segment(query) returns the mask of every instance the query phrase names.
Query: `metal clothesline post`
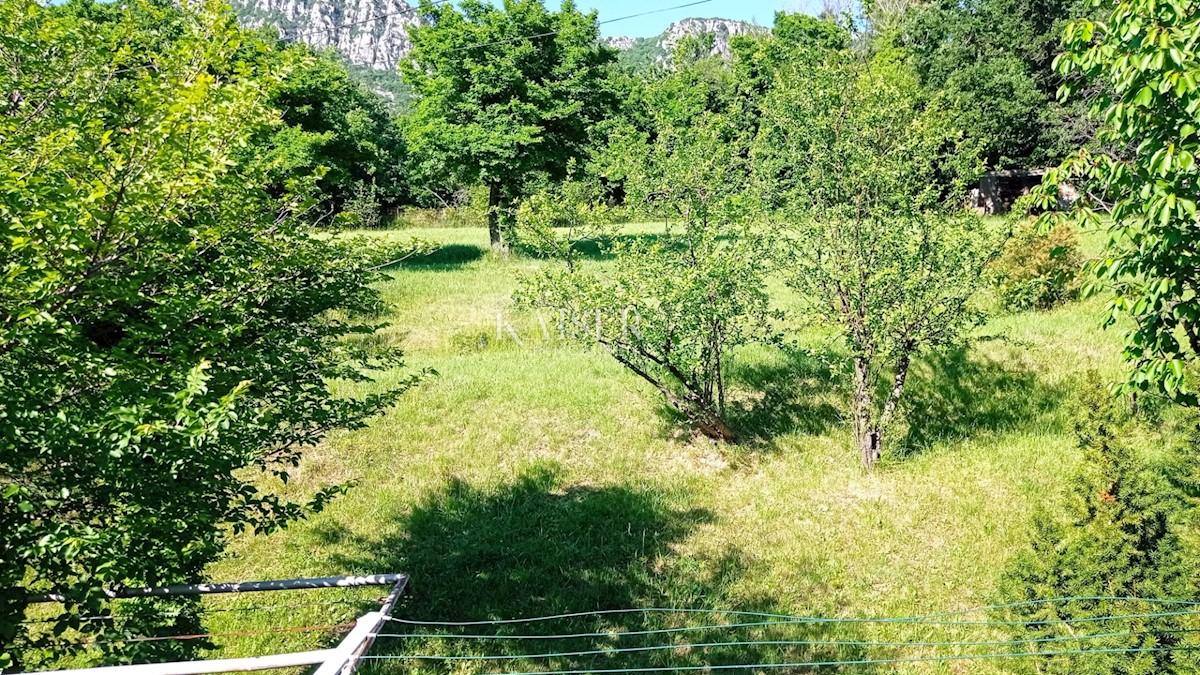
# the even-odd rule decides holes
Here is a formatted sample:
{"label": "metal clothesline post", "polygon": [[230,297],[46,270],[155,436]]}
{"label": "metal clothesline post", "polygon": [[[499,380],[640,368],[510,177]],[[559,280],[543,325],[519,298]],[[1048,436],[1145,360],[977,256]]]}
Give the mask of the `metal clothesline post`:
{"label": "metal clothesline post", "polygon": [[[312,589],[331,588],[344,588],[377,585],[393,585],[408,579],[406,574],[381,574],[360,576],[338,576],[240,582],[171,585],[160,587],[126,588],[104,591],[108,597],[118,599],[144,597],[161,597],[181,595],[194,595]],[[29,602],[37,603],[50,602],[62,602],[65,598],[61,594],[49,593],[30,597]]]}
{"label": "metal clothesline post", "polygon": [[[51,671],[45,671],[45,675],[205,675],[230,672],[245,672],[302,666],[319,666],[313,675],[351,675],[356,668],[359,657],[369,650],[380,627],[406,588],[408,576],[404,574],[383,574],[380,575],[328,577],[231,583],[180,585],[151,588],[120,589],[106,592],[112,598],[156,597],[185,595],[367,586],[391,584],[393,588],[378,610],[361,616],[350,631],[337,646],[329,649],[241,658],[113,666]],[[60,601],[56,595],[39,596],[38,602]]]}

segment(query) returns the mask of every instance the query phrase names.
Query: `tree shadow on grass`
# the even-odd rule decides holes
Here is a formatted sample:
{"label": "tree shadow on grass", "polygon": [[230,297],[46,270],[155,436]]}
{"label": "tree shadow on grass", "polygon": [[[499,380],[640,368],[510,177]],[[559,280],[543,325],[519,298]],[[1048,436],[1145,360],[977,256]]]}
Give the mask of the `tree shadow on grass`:
{"label": "tree shadow on grass", "polygon": [[[664,237],[664,233],[632,233],[620,234],[577,241],[572,244],[572,249],[580,258],[598,261],[613,260],[615,256],[613,251],[616,244],[652,243]],[[544,258],[549,257],[535,248],[519,242],[513,246],[514,252],[532,258]]]}
{"label": "tree shadow on grass", "polygon": [[[352,544],[357,553],[341,561],[347,569],[402,570],[411,574],[411,591],[392,614],[408,621],[489,622],[466,626],[390,622],[371,653],[378,658],[368,661],[368,672],[511,672],[817,661],[859,656],[854,646],[810,644],[693,647],[698,643],[761,640],[829,642],[829,624],[779,624],[770,619],[721,614],[648,611],[652,608],[688,607],[773,611],[769,598],[731,600],[726,591],[746,571],[746,558],[735,551],[711,560],[680,556],[672,548],[694,528],[713,520],[707,511],[673,509],[661,494],[627,487],[563,486],[552,469],[535,467],[512,483],[484,490],[452,478],[444,489],[428,496],[378,538],[348,539],[344,531],[329,530],[329,539]],[[530,622],[510,620],[580,612],[603,612]],[[396,658],[400,654],[461,657],[455,660]],[[731,628],[713,625],[765,621],[772,625]],[[855,635],[839,627],[837,640],[855,640]],[[556,654],[532,659],[531,654]]]}
{"label": "tree shadow on grass", "polygon": [[820,434],[841,420],[842,414],[835,402],[838,389],[829,365],[807,353],[794,349],[785,351],[769,360],[751,363],[739,362],[730,369],[729,382],[756,393],[751,399],[734,403],[728,413],[730,424],[736,429],[744,443],[761,445],[770,443],[777,436],[795,433],[810,435]]}
{"label": "tree shadow on grass", "polygon": [[479,246],[470,244],[444,244],[423,255],[416,255],[383,268],[390,270],[409,268],[417,268],[430,271],[451,271],[475,261],[482,259],[486,253],[485,249]]}
{"label": "tree shadow on grass", "polygon": [[1042,424],[1058,410],[1069,393],[1064,386],[1053,386],[1040,379],[1036,373],[1016,361],[999,360],[961,348],[922,359],[910,375],[904,396],[908,431],[902,445],[901,456],[918,453],[939,442],[970,438],[981,434],[1008,431]]}

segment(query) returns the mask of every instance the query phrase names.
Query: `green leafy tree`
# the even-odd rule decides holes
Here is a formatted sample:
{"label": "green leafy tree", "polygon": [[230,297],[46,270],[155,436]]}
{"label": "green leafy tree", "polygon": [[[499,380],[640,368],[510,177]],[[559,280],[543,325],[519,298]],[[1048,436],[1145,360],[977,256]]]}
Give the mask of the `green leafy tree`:
{"label": "green leafy tree", "polygon": [[983,267],[1000,244],[999,235],[976,216],[962,210],[962,180],[946,182],[945,177],[968,176],[974,167],[969,146],[963,145],[944,106],[927,96],[901,57],[891,50],[867,57],[847,50],[827,53],[822,59],[784,73],[763,104],[763,123],[754,147],[755,181],[767,204],[777,208],[790,245],[781,264],[791,284],[808,300],[807,317],[837,328],[853,363],[853,426],[863,463],[870,468],[880,457],[884,432],[896,417],[911,362],[920,353],[957,341],[978,317],[969,304]]}
{"label": "green leafy tree", "polygon": [[519,209],[516,217],[518,224],[517,243],[525,253],[562,261],[573,273],[582,256],[582,247],[608,240],[615,232],[612,211],[605,203],[592,182],[573,180],[550,188],[525,200]]}
{"label": "green leafy tree", "polygon": [[538,179],[562,180],[572,159],[582,157],[590,145],[589,127],[608,116],[616,101],[607,78],[615,52],[598,44],[598,28],[595,13],[584,15],[568,0],[558,12],[549,12],[539,0],[506,0],[502,7],[478,0],[469,0],[456,5],[424,3],[420,8],[426,24],[411,31],[412,56],[401,68],[417,99],[407,129],[413,155],[420,158],[418,168],[424,176],[449,177],[461,184],[483,183],[488,189],[488,223],[492,247],[500,252],[508,246],[502,230],[509,226],[516,206]]}
{"label": "green leafy tree", "polygon": [[377,204],[391,206],[408,201],[407,187],[402,171],[405,163],[404,144],[399,123],[383,99],[356,80],[338,56],[328,52],[316,52],[301,45],[291,45],[278,56],[284,64],[291,64],[288,77],[281,80],[271,93],[271,104],[280,111],[284,124],[261,143],[278,155],[274,178],[281,187],[290,179],[318,175],[316,195],[330,212],[339,210],[369,187]]}
{"label": "green leafy tree", "polygon": [[659,209],[672,208],[681,222],[664,235],[650,240],[615,241],[615,271],[602,275],[569,261],[565,269],[545,271],[525,279],[519,298],[527,306],[556,313],[566,337],[584,343],[598,345],[626,368],[656,388],[674,408],[700,432],[713,439],[734,440],[735,432],[726,421],[726,372],[731,352],[741,345],[764,338],[770,314],[764,284],[767,257],[763,238],[750,227],[740,200],[739,147],[728,134],[728,126],[720,117],[709,115],[697,126],[658,135],[649,160],[630,172],[630,199]]}
{"label": "green leafy tree", "polygon": [[1100,149],[1081,149],[1045,177],[1044,206],[1055,205],[1061,186],[1071,184],[1081,197],[1070,210],[1047,216],[1092,228],[1107,228],[1109,235],[1107,254],[1090,266],[1099,283],[1112,288],[1107,324],[1112,326],[1122,315],[1131,319],[1123,354],[1133,367],[1124,389],[1158,391],[1189,405],[1198,404],[1193,379],[1200,352],[1200,265],[1196,264],[1200,239],[1196,226],[1200,189],[1196,156],[1200,149],[1196,111],[1200,104],[1200,3],[1184,1],[1158,2],[1138,1],[1096,3],[1103,19],[1080,19],[1067,26],[1058,69],[1070,82],[1063,95],[1100,84],[1104,93],[1093,101],[1091,113],[1102,125],[1099,133]]}
{"label": "green leafy tree", "polygon": [[[398,354],[365,352],[352,338],[375,330],[366,318],[381,307],[361,250],[351,241],[315,236],[304,215],[311,202],[296,194],[277,199],[266,190],[273,167],[253,144],[281,122],[268,100],[283,73],[273,71],[272,48],[237,28],[234,16],[219,2],[190,3],[185,10],[138,0],[107,8],[105,20],[17,0],[0,4],[0,420],[0,653],[6,668],[37,667],[46,651],[59,657],[74,648],[62,633],[71,628],[86,637],[198,633],[194,602],[109,602],[103,588],[201,581],[231,532],[269,532],[320,508],[343,488],[331,485],[294,500],[278,490],[305,450],[334,429],[355,428],[395,399],[393,390],[354,400],[334,396],[332,381],[365,381],[370,366],[396,362]],[[177,657],[197,642],[104,642],[97,653],[107,662]],[[21,623],[28,602],[43,592],[63,596],[60,611],[49,625]]]}
{"label": "green leafy tree", "polygon": [[849,30],[832,18],[820,18],[798,13],[776,12],[773,29],[769,32],[731,37],[730,48],[734,58],[732,66],[737,75],[738,85],[744,95],[753,102],[759,101],[771,88],[778,76],[799,62],[821,58],[827,52],[843,50],[849,46],[851,37]]}
{"label": "green leafy tree", "polygon": [[[1083,464],[1071,487],[1063,514],[1040,513],[1035,523],[1029,547],[1014,559],[1002,578],[1003,602],[1016,604],[1000,613],[1004,620],[1016,621],[1016,639],[1049,641],[1056,652],[1077,649],[1110,651],[1040,657],[1037,671],[1075,675],[1195,673],[1196,657],[1186,651],[1172,652],[1171,647],[1195,648],[1196,615],[1179,615],[1179,605],[1164,605],[1140,599],[1189,599],[1195,570],[1177,533],[1168,486],[1145,467],[1129,444],[1130,422],[1093,373],[1080,401],[1081,416],[1075,427],[1083,453]],[[1097,638],[1082,638],[1093,633],[1105,634]],[[1097,622],[1097,617],[1120,617]]]}

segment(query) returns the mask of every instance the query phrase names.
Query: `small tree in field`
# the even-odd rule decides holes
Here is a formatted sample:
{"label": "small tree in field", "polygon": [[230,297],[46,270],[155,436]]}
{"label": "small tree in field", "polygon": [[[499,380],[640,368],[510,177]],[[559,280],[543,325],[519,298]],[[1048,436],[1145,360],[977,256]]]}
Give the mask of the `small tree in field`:
{"label": "small tree in field", "polygon": [[666,234],[652,239],[617,240],[613,247],[615,271],[602,275],[569,261],[566,269],[547,271],[526,279],[519,297],[525,305],[556,312],[565,335],[579,342],[597,344],[621,364],[654,387],[703,434],[714,439],[733,440],[736,435],[725,420],[726,372],[730,351],[764,334],[768,316],[767,297],[762,283],[766,265],[762,241],[745,223],[736,205],[737,147],[723,133],[727,128],[719,118],[708,117],[686,134],[667,129],[654,143],[648,163],[630,174],[628,185],[632,199],[674,210],[683,222]]}
{"label": "small tree in field", "polygon": [[973,155],[960,145],[943,109],[924,96],[914,75],[897,56],[886,52],[868,58],[846,51],[829,51],[817,60],[782,75],[763,105],[763,123],[755,147],[755,175],[767,201],[780,206],[789,243],[783,264],[791,284],[809,300],[810,317],[838,328],[853,362],[853,421],[862,461],[869,468],[879,459],[885,430],[895,418],[912,359],[924,351],[956,341],[977,318],[968,303],[983,267],[999,246],[999,238],[979,218],[959,208],[958,176],[970,173]]}

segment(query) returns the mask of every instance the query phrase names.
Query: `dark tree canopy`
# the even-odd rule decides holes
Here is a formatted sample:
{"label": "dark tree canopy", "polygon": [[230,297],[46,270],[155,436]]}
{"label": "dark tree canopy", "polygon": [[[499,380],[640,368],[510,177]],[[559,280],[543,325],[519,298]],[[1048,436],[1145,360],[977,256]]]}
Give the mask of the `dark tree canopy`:
{"label": "dark tree canopy", "polygon": [[1083,112],[1078,106],[1061,106],[1055,97],[1061,81],[1052,66],[1066,22],[1083,9],[1080,0],[972,0],[965,3],[947,0],[912,10],[901,23],[898,41],[905,47],[925,86],[944,92],[957,107],[960,128],[981,145],[983,158],[990,168],[1036,167],[1057,161],[1086,138],[1073,138],[1072,120]]}
{"label": "dark tree canopy", "polygon": [[314,174],[320,166],[324,172],[316,183],[328,208],[336,209],[342,206],[358,187],[367,184],[375,187],[381,204],[392,205],[404,202],[408,194],[403,179],[404,145],[398,121],[381,98],[355,79],[340,58],[329,52],[314,53],[302,45],[288,47],[287,60],[295,63],[288,75],[271,94],[270,103],[280,111],[284,125],[268,142],[280,152],[281,165],[277,174],[279,181]]}
{"label": "dark tree canopy", "polygon": [[572,159],[581,157],[587,149],[591,127],[608,116],[616,101],[608,76],[616,53],[597,43],[599,34],[595,12],[584,15],[568,0],[557,13],[549,11],[539,0],[506,0],[501,8],[480,0],[468,0],[457,6],[422,4],[421,12],[427,24],[412,31],[412,60],[401,67],[418,100],[408,125],[412,153],[419,158],[418,169],[427,176],[452,178],[463,184],[483,183],[489,190],[489,224],[494,248],[507,246],[501,231],[516,202],[537,178],[562,179]]}

